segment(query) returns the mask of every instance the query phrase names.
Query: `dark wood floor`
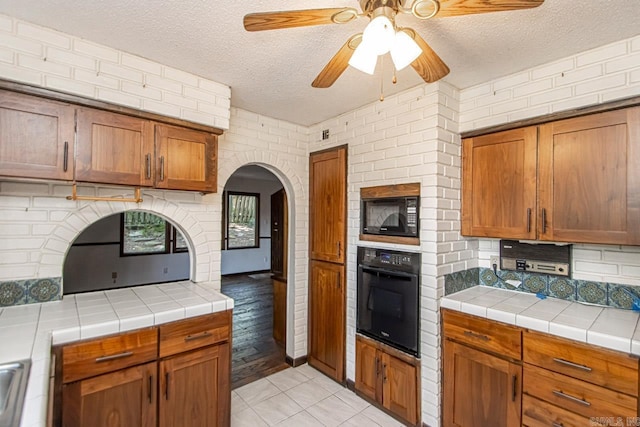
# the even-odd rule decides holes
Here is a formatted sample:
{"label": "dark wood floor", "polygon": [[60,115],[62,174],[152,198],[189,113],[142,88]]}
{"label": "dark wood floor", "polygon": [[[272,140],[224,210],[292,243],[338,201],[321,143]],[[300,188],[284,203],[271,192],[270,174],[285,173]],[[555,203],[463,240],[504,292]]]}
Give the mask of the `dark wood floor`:
{"label": "dark wood floor", "polygon": [[285,361],[285,349],[277,344],[273,338],[272,330],[273,324],[273,287],[271,278],[252,278],[245,274],[222,276],[222,293],[234,299],[233,322],[232,377],[232,385],[233,389],[257,380],[288,367]]}

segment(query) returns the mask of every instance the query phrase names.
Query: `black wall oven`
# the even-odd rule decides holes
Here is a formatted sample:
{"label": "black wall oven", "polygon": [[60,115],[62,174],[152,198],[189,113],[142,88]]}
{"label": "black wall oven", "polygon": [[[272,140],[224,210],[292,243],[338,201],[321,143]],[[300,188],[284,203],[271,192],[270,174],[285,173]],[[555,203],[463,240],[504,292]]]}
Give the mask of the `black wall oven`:
{"label": "black wall oven", "polygon": [[419,291],[421,254],[382,249],[358,247],[357,256],[358,265],[357,276],[357,311],[356,328],[358,332],[383,342],[415,356],[419,356]]}

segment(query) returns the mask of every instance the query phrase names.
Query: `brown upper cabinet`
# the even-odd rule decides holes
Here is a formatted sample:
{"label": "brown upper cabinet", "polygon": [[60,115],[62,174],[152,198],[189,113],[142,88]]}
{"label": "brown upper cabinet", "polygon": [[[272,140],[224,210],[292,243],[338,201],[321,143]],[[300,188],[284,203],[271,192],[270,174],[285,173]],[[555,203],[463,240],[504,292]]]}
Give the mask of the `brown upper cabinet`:
{"label": "brown upper cabinet", "polygon": [[153,186],[153,178],[155,170],[152,163],[154,157],[154,144],[153,123],[147,120],[100,110],[83,108],[78,110],[77,121],[77,151],[75,179],[79,181],[120,184],[138,186]]}
{"label": "brown upper cabinet", "polygon": [[589,243],[640,245],[640,110],[640,106],[557,121],[541,125],[470,138],[463,140],[462,234],[470,236]]}
{"label": "brown upper cabinet", "polygon": [[155,130],[156,166],[155,183],[156,188],[193,190],[205,192],[215,192],[217,187],[217,137],[209,133],[160,124],[155,124]]}
{"label": "brown upper cabinet", "polygon": [[346,217],[346,162],[347,150],[345,146],[336,149],[315,153],[310,156],[310,204],[311,208],[310,217],[310,245],[311,259],[337,263],[345,263]]}
{"label": "brown upper cabinet", "polygon": [[126,114],[105,109],[63,103],[35,96],[10,91],[0,90],[0,175],[18,177],[71,180],[87,182],[207,192],[215,192],[217,188],[217,136],[214,128],[198,125],[189,126],[187,122],[166,118],[170,123],[178,122],[186,126],[161,123],[163,117],[127,109]]}
{"label": "brown upper cabinet", "polygon": [[0,90],[0,173],[5,176],[71,180],[73,176],[74,142],[75,138],[74,131],[75,107],[68,104],[50,101],[36,97]]}

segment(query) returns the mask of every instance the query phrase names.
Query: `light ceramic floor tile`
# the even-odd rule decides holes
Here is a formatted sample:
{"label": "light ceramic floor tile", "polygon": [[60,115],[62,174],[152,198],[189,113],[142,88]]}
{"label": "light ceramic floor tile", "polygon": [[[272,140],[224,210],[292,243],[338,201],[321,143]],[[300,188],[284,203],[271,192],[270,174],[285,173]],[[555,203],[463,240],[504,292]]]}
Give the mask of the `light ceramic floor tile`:
{"label": "light ceramic floor tile", "polygon": [[282,421],[302,411],[303,409],[284,393],[280,393],[270,398],[265,400],[253,406],[254,411],[270,426],[273,426]]}
{"label": "light ceramic floor tile", "polygon": [[333,395],[306,409],[310,414],[328,427],[334,427],[339,425],[355,415],[358,411],[351,407],[346,403],[337,397]]}
{"label": "light ceramic floor tile", "polygon": [[[310,414],[306,411],[302,411],[287,419],[277,424],[277,427],[324,427],[324,425]],[[366,425],[362,425],[363,427]]]}
{"label": "light ceramic floor tile", "polygon": [[232,391],[231,394],[231,411],[232,413],[236,412],[240,412],[244,410],[249,407],[243,399],[234,391]]}
{"label": "light ceramic floor tile", "polygon": [[302,407],[307,408],[330,396],[331,392],[323,387],[319,387],[314,383],[308,381],[286,391],[286,394]]}
{"label": "light ceramic floor tile", "polygon": [[347,389],[343,389],[334,394],[337,397],[353,408],[358,412],[360,412],[367,408],[370,404],[361,398],[351,391]]}
{"label": "light ceramic floor tile", "polygon": [[267,379],[282,391],[286,391],[304,382],[309,381],[309,378],[300,372],[293,369],[286,369],[284,370],[269,376]]}
{"label": "light ceramic floor tile", "polygon": [[315,378],[322,375],[319,371],[311,367],[307,364],[304,364],[293,369],[297,372],[299,372],[311,379]]}
{"label": "light ceramic floor tile", "polygon": [[311,382],[316,384],[321,387],[325,388],[333,394],[345,389],[345,387],[323,375],[321,375],[311,380]]}
{"label": "light ceramic floor tile", "polygon": [[359,413],[354,416],[339,426],[342,427],[377,427],[381,426],[363,413]]}
{"label": "light ceramic floor tile", "polygon": [[369,418],[382,427],[403,427],[403,424],[399,422],[393,418],[377,408],[371,406],[362,411],[362,414]]}
{"label": "light ceramic floor tile", "polygon": [[279,389],[265,378],[259,380],[241,387],[235,390],[242,399],[250,406],[254,405],[281,392]]}
{"label": "light ceramic floor tile", "polygon": [[235,413],[231,413],[231,426],[234,427],[268,427],[268,426],[253,409],[248,407],[242,411]]}

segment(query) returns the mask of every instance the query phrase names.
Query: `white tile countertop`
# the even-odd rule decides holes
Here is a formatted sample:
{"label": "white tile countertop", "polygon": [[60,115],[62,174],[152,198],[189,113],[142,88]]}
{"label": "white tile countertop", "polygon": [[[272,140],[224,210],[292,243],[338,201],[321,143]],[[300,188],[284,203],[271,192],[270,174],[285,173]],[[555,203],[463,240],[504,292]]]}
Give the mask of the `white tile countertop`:
{"label": "white tile countertop", "polygon": [[185,281],[163,284],[94,292],[66,296],[60,301],[0,308],[0,363],[25,359],[32,359],[27,389],[22,414],[21,427],[42,427],[46,425],[46,413],[48,398],[51,346],[68,342],[136,329],[233,308],[233,300],[212,288],[210,284]]}
{"label": "white tile countertop", "polygon": [[552,298],[540,299],[534,294],[483,286],[477,286],[446,296],[441,301],[441,307],[455,310],[482,317],[574,340],[640,356],[640,313],[634,311],[593,305]]}

